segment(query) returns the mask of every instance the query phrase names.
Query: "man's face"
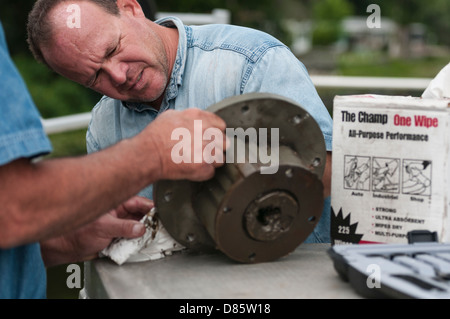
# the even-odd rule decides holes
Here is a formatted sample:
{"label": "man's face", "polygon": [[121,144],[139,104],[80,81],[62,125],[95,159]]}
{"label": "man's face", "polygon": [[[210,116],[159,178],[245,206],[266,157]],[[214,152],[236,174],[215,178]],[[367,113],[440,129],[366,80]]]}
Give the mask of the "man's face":
{"label": "man's face", "polygon": [[[131,5],[119,8],[121,14],[117,17],[106,12],[95,4],[86,1],[64,2],[60,4],[51,11],[49,17],[54,21],[56,26],[51,45],[42,49],[45,58],[49,65],[58,73],[74,81],[110,97],[126,101],[141,102],[150,102],[159,98],[163,93],[168,82],[170,69],[166,50],[160,36],[149,26],[149,22],[140,9],[132,6],[136,1],[123,0],[117,2]],[[71,4],[79,6],[79,23],[78,27],[73,23],[74,13],[66,8]]]}

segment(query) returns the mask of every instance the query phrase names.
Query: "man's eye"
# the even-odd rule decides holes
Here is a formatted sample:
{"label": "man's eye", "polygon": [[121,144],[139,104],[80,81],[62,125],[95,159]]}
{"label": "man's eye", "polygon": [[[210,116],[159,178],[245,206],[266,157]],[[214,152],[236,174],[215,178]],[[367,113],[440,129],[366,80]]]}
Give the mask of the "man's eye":
{"label": "man's eye", "polygon": [[98,76],[98,72],[96,72],[96,75],[95,73],[94,77],[88,85],[88,87],[92,87],[96,84]]}
{"label": "man's eye", "polygon": [[118,45],[114,47],[113,50],[110,51],[108,55],[108,57],[112,56],[118,49]]}

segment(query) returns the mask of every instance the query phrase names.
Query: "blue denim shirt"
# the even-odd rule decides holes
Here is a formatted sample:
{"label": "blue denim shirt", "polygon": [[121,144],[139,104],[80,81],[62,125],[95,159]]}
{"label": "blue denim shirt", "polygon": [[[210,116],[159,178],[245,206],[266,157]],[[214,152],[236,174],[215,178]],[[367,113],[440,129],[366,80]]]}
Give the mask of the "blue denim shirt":
{"label": "blue denim shirt", "polygon": [[[0,24],[0,146],[0,165],[4,165],[20,158],[31,158],[51,151],[51,145],[42,127],[39,114],[21,77],[10,58],[7,47],[1,23]],[[0,249],[0,299],[21,298],[46,298],[46,272],[40,252],[40,247],[38,243],[7,249]]]}
{"label": "blue denim shirt", "polygon": [[[92,118],[87,134],[87,147],[89,154],[114,144],[122,139],[134,136],[155,119],[158,114],[168,109],[181,110],[194,107],[204,109],[229,97],[254,92],[272,93],[284,96],[300,104],[317,121],[323,132],[327,150],[331,150],[332,140],[332,121],[330,115],[320,98],[304,66],[283,43],[271,36],[258,30],[229,25],[184,26],[178,18],[171,17],[158,20],[159,24],[178,28],[179,36],[177,55],[169,84],[159,112],[147,104],[127,103],[104,96],[93,109]],[[151,185],[139,194],[152,199],[152,190]],[[325,216],[320,220],[329,225],[329,207],[324,209]],[[325,233],[317,240],[329,242],[329,234]]]}

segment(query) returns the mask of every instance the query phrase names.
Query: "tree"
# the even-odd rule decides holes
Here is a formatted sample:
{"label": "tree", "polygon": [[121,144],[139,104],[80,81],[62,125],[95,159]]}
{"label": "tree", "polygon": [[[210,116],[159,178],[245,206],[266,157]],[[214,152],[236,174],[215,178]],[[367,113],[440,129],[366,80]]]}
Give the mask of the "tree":
{"label": "tree", "polygon": [[450,1],[446,0],[435,0],[431,1],[415,0],[397,0],[393,1],[369,0],[348,0],[354,5],[356,15],[367,15],[366,10],[368,6],[373,3],[378,4],[381,9],[381,13],[382,17],[389,18],[393,20],[400,26],[403,37],[407,37],[408,31],[408,26],[412,23],[423,23],[426,27],[429,34],[433,35],[438,43],[445,45],[450,45],[450,38],[448,35],[450,32],[450,21],[448,18],[450,15]]}
{"label": "tree", "polygon": [[34,1],[32,0],[23,0],[19,1],[13,0],[2,0],[2,8],[0,11],[0,20],[4,28],[9,49],[12,55],[19,53],[29,54],[28,46],[26,42],[26,26],[28,13],[32,8]]}
{"label": "tree", "polygon": [[254,28],[268,32],[282,41],[287,41],[285,32],[281,24],[282,12],[279,8],[280,4],[284,0],[249,0],[245,1],[231,0],[211,0],[207,1],[201,0],[190,0],[186,1],[170,0],[154,0],[159,11],[178,12],[205,13],[209,13],[216,8],[226,9],[230,11],[232,24],[240,25]]}
{"label": "tree", "polygon": [[315,24],[313,35],[313,43],[317,45],[328,45],[334,43],[339,38],[341,31],[340,26],[342,19],[347,16],[352,15],[354,11],[353,6],[348,0],[322,0],[314,3],[312,8],[314,24]]}

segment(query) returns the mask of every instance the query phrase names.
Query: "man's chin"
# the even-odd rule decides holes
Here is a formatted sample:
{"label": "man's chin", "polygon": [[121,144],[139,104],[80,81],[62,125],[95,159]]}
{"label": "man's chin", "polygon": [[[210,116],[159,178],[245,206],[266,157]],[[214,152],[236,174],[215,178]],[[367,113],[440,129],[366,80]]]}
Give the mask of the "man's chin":
{"label": "man's chin", "polygon": [[148,105],[154,107],[158,109],[161,104],[162,100],[163,100],[163,96],[160,97],[156,99],[128,99],[125,101],[126,103],[143,104]]}
{"label": "man's chin", "polygon": [[128,100],[124,100],[124,102],[129,103],[135,103],[142,104],[149,103],[152,101],[139,100],[141,99],[137,100],[139,99],[126,99]]}

